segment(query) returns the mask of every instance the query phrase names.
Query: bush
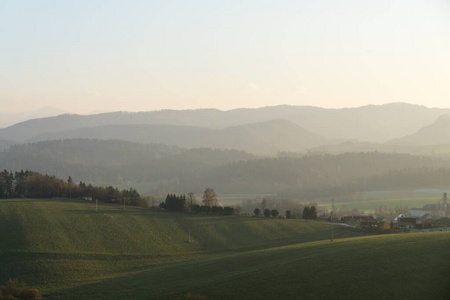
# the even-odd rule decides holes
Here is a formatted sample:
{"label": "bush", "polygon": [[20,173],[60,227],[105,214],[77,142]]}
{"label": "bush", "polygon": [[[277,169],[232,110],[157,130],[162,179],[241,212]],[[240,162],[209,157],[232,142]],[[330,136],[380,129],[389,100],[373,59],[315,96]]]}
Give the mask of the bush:
{"label": "bush", "polygon": [[261,212],[259,208],[255,208],[254,210],[254,214],[257,218],[259,216]]}
{"label": "bush", "polygon": [[207,206],[201,206],[200,208],[200,212],[202,213],[209,214],[211,211],[211,207]]}
{"label": "bush", "polygon": [[201,206],[197,204],[193,205],[192,204],[191,209],[196,213],[200,213],[201,211]]}
{"label": "bush", "polygon": [[272,212],[268,209],[265,209],[264,212],[264,216],[266,217],[270,217],[271,213]]}
{"label": "bush", "polygon": [[270,213],[272,217],[277,217],[279,214],[278,210],[274,209],[270,211]]}
{"label": "bush", "polygon": [[232,207],[224,207],[224,214],[227,215],[233,215],[234,213],[234,208]]}
{"label": "bush", "polygon": [[221,215],[225,212],[224,211],[223,207],[217,206],[213,206],[211,209],[211,213],[217,215]]}
{"label": "bush", "polygon": [[12,279],[10,278],[7,282],[5,286],[0,286],[0,299],[7,299],[11,300],[16,299],[27,299],[31,300],[36,299],[41,299],[42,297],[40,293],[37,289],[29,288],[24,284],[26,283],[21,282],[17,279]]}

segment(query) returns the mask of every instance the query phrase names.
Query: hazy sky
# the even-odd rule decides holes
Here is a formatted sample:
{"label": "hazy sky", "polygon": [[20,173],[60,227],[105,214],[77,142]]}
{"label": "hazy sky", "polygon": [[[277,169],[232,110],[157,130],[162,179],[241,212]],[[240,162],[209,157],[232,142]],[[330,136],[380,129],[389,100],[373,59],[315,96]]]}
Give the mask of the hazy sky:
{"label": "hazy sky", "polygon": [[134,111],[168,108],[177,109],[211,107],[225,109],[283,104],[334,107],[348,107],[401,101],[429,106],[450,107],[450,0],[378,0],[242,1],[193,1],[129,1],[0,0],[0,113],[27,111],[48,105],[77,113],[118,110]]}

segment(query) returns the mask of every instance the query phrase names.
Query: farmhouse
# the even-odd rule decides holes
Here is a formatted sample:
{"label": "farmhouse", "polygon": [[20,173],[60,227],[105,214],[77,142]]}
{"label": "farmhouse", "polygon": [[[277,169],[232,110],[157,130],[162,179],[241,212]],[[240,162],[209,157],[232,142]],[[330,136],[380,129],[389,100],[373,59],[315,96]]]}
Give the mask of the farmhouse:
{"label": "farmhouse", "polygon": [[341,222],[353,225],[360,228],[366,228],[377,227],[378,225],[378,221],[375,217],[371,216],[344,216],[341,218]]}
{"label": "farmhouse", "polygon": [[401,229],[413,229],[417,222],[417,218],[415,217],[401,217],[403,218],[399,218],[397,223],[395,225],[396,228]]}
{"label": "farmhouse", "polygon": [[447,218],[441,218],[432,222],[432,227],[450,227],[450,218],[446,217]]}

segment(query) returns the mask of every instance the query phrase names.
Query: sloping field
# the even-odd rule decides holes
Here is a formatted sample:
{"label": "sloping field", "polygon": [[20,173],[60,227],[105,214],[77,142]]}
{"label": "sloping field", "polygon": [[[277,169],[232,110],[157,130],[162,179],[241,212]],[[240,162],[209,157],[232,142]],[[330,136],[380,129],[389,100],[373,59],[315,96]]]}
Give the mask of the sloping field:
{"label": "sloping field", "polygon": [[[12,275],[41,290],[47,299],[172,299],[190,292],[206,295],[211,299],[450,299],[450,232],[442,232],[359,237],[349,237],[356,234],[336,228],[335,232],[340,239],[329,241],[330,226],[324,223],[293,220],[240,217],[219,217],[161,213],[138,209],[122,210],[120,206],[104,205],[96,213],[94,204],[59,200],[1,200],[0,205],[0,280],[4,282]],[[192,243],[187,242],[189,229]]]}
{"label": "sloping field", "polygon": [[64,291],[63,296],[69,298],[72,294],[88,299],[108,295],[108,299],[172,299],[190,292],[205,295],[210,299],[450,299],[450,232],[429,233],[360,237],[330,241],[309,242],[288,246],[223,255],[218,255],[193,261],[165,265],[143,271],[131,276],[102,281]]}
{"label": "sloping field", "polygon": [[[317,222],[305,222],[298,220],[270,219],[246,217],[223,217],[165,213],[133,208],[123,210],[121,206],[101,205],[96,213],[95,204],[77,201],[17,199],[13,200],[0,200],[0,280],[4,282],[10,277],[16,277],[26,282],[30,286],[38,288],[49,298],[78,298],[78,293],[87,290],[83,286],[87,284],[107,282],[117,278],[138,275],[143,271],[161,268],[171,263],[210,258],[262,249],[326,239],[330,238],[330,225]],[[353,236],[354,234],[343,229],[335,229],[337,237]],[[101,296],[110,300],[113,288],[101,289]],[[129,288],[134,289],[134,279],[125,282],[132,284]],[[81,288],[75,293],[66,291]],[[147,298],[142,293],[137,298]],[[187,242],[191,232],[191,243]]]}

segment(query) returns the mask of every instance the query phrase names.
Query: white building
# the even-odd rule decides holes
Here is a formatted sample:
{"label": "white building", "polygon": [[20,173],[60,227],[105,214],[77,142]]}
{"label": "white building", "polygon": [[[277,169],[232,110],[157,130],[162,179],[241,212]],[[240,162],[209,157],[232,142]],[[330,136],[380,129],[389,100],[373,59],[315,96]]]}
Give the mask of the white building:
{"label": "white building", "polygon": [[422,217],[427,214],[432,215],[430,216],[434,215],[435,212],[433,210],[421,208],[413,208],[409,210],[409,213],[411,217]]}

